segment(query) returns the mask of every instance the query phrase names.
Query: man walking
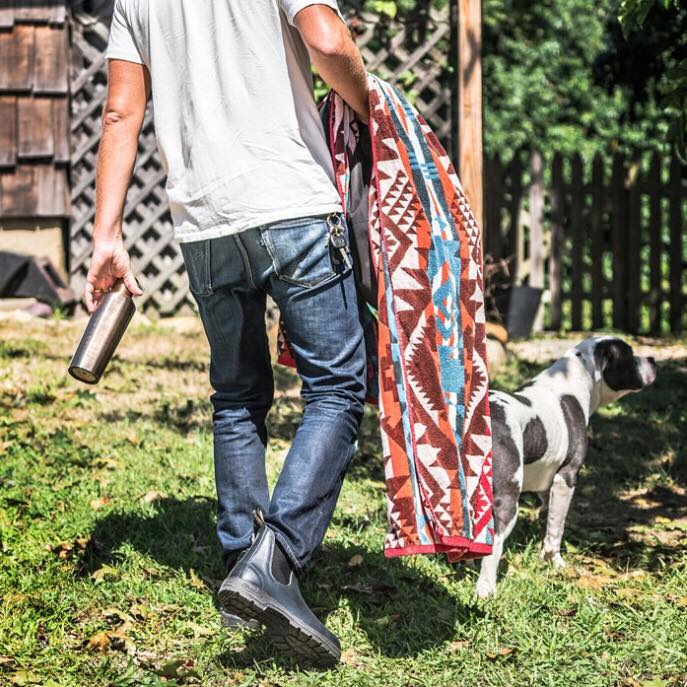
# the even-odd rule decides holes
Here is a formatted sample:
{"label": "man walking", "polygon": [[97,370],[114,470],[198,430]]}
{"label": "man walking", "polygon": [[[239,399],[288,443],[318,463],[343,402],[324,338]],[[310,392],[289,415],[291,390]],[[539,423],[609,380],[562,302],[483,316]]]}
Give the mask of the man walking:
{"label": "man walking", "polygon": [[[97,196],[93,257],[87,281],[86,302],[91,311],[117,278],[122,278],[133,295],[141,295],[122,238],[122,216],[148,97],[152,93],[158,144],[168,177],[167,188],[175,230],[210,346],[215,468],[219,506],[217,528],[228,573],[218,597],[232,623],[263,622],[278,648],[298,658],[327,663],[340,657],[339,641],[313,614],[300,594],[297,577],[325,536],[351,456],[363,412],[366,361],[353,276],[342,236],[345,226],[326,141],[312,94],[310,60],[326,82],[344,98],[364,122],[369,115],[366,71],[334,0],[116,0],[109,45],[109,86],[97,172]],[[265,470],[266,416],[273,400],[273,380],[265,324],[266,295],[277,302],[301,380],[305,412],[270,500]]]}

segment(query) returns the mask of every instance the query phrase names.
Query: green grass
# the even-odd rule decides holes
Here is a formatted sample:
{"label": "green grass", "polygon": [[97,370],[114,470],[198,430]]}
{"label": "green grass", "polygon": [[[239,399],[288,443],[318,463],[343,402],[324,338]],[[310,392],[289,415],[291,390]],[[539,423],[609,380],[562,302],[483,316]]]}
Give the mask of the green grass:
{"label": "green grass", "polygon": [[[165,685],[381,685],[393,687],[618,685],[656,687],[687,685],[687,353],[676,341],[654,388],[601,411],[592,423],[590,456],[582,473],[565,538],[569,570],[558,574],[537,558],[542,535],[534,500],[524,498],[520,521],[508,545],[496,599],[478,603],[472,599],[476,573],[470,569],[454,571],[439,555],[386,560],[381,553],[386,524],[383,476],[375,412],[368,408],[361,444],[325,543],[302,584],[307,599],[343,643],[343,665],[331,671],[307,671],[276,655],[261,632],[230,633],[220,628],[214,595],[222,574],[215,538],[211,439],[205,344],[197,330],[183,333],[161,327],[132,329],[122,344],[121,353],[99,387],[82,387],[64,377],[68,357],[79,328],[58,321],[44,325],[4,325],[0,349],[0,685],[86,686]],[[280,393],[271,416],[270,474],[275,477],[299,418],[300,400],[292,393],[293,375],[281,369],[277,376]],[[494,384],[509,389],[542,367],[512,360]],[[363,562],[349,565],[358,553]]]}

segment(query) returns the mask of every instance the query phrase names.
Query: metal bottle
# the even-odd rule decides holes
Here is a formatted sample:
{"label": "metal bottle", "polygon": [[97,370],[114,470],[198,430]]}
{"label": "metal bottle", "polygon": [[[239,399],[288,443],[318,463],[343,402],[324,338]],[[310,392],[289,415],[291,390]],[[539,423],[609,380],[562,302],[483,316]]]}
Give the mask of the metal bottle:
{"label": "metal bottle", "polygon": [[87,384],[96,384],[100,379],[124,333],[136,309],[131,294],[120,279],[111,290],[103,295],[97,308],[91,317],[77,349],[69,366],[69,372],[72,377]]}

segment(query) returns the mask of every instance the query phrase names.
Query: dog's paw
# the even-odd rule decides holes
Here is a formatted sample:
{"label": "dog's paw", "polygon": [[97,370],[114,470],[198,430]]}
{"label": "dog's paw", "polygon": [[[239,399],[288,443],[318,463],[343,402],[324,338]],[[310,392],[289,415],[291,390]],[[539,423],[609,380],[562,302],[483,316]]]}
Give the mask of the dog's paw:
{"label": "dog's paw", "polygon": [[560,570],[565,568],[567,564],[561,555],[559,551],[548,551],[544,549],[541,553],[541,559],[552,564],[555,568]]}
{"label": "dog's paw", "polygon": [[495,597],[496,593],[495,585],[480,579],[477,583],[475,591],[477,599],[486,599],[490,598]]}

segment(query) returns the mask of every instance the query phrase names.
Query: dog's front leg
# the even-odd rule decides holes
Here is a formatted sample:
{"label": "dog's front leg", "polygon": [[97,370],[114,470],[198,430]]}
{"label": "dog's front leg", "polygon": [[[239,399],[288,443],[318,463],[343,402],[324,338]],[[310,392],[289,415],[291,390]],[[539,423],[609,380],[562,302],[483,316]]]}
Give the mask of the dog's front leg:
{"label": "dog's front leg", "polygon": [[575,489],[574,485],[570,486],[564,477],[560,474],[556,474],[550,489],[547,518],[547,529],[543,548],[541,556],[543,560],[550,561],[558,568],[562,568],[566,565],[560,553],[560,549],[567,515]]}

